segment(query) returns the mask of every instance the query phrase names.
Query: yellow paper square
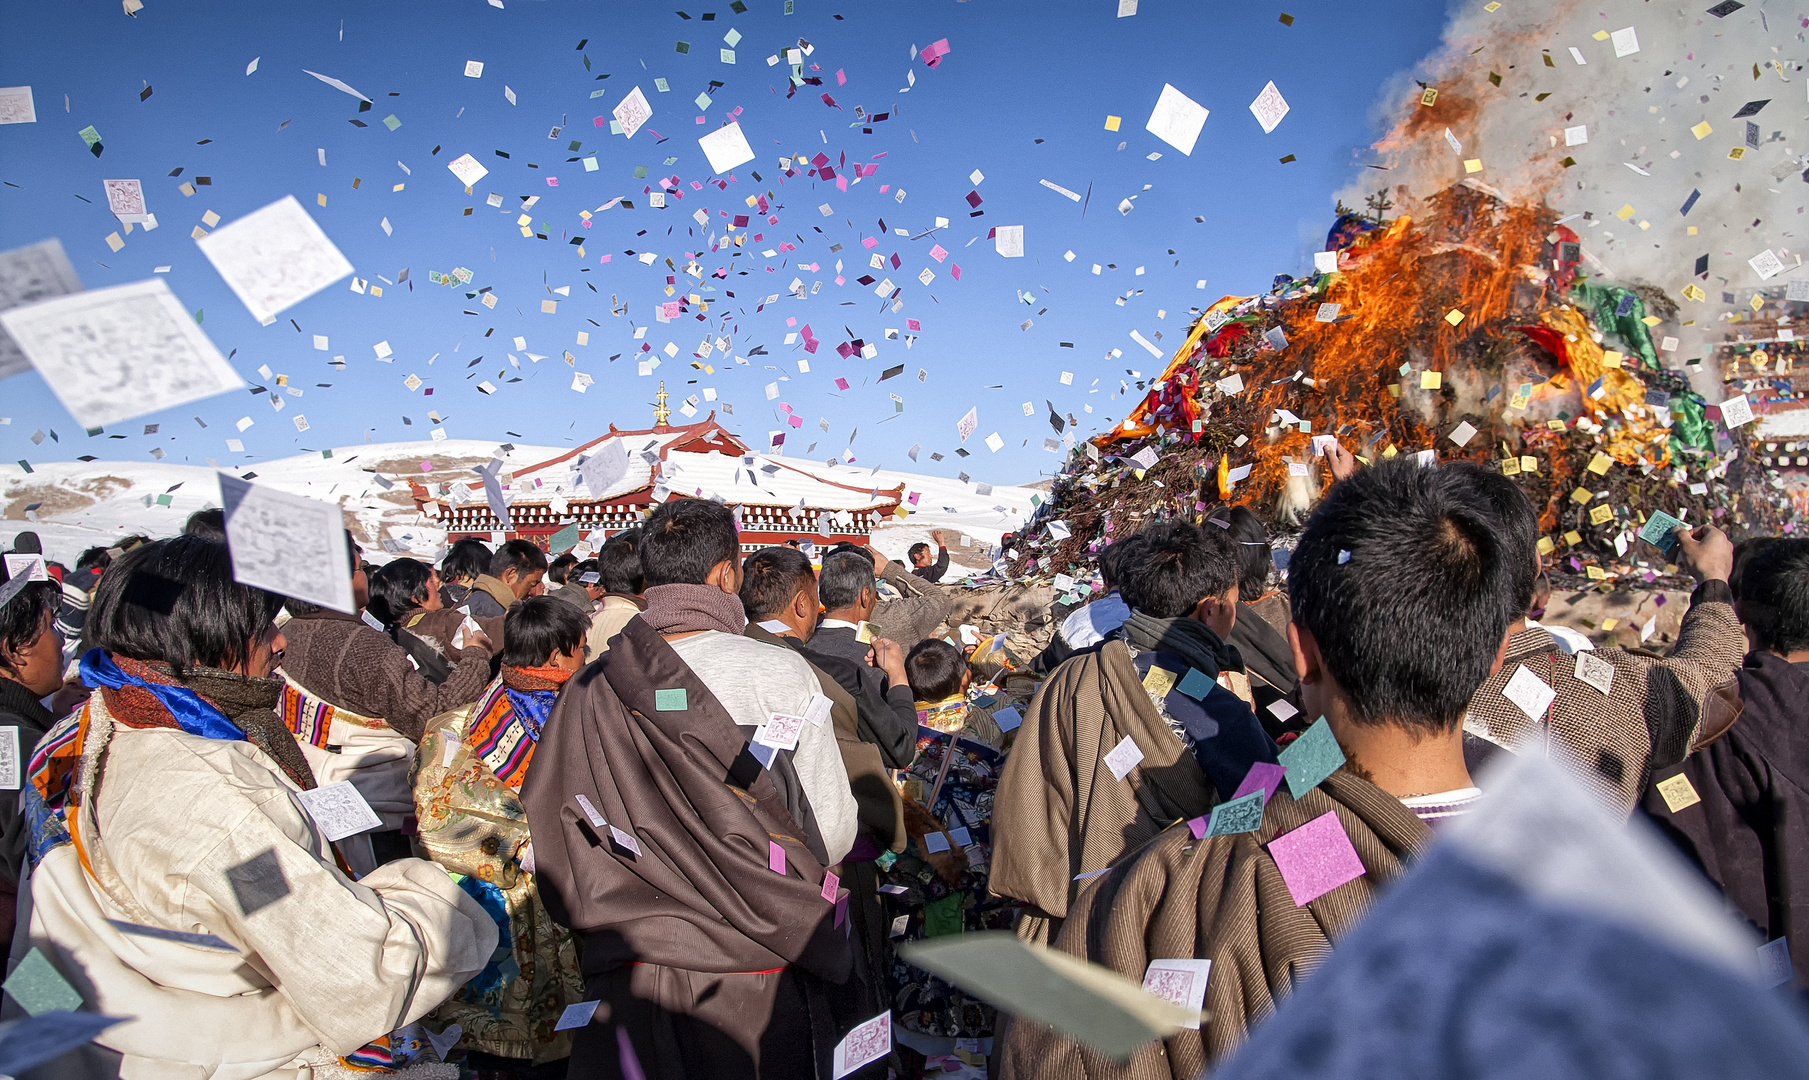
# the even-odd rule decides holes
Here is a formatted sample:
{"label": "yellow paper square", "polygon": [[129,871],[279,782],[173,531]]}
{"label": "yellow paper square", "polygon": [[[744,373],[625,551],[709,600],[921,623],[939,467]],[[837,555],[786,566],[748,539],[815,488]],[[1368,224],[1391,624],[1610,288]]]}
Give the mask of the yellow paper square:
{"label": "yellow paper square", "polygon": [[1491,0],[1491,2],[1484,5],[1484,10],[1490,13],[1497,11],[1502,6],[1499,0]]}
{"label": "yellow paper square", "polygon": [[1604,632],[1609,632],[1613,631],[1620,621],[1616,618],[1608,618],[1603,621],[1601,628]]}
{"label": "yellow paper square", "polygon": [[1565,429],[1565,423],[1561,420],[1554,419],[1547,421],[1548,429],[1554,431],[1561,431]]}
{"label": "yellow paper square", "polygon": [[863,620],[859,625],[857,631],[857,641],[864,644],[869,644],[879,636],[874,625],[870,622]]}
{"label": "yellow paper square", "polygon": [[191,238],[198,240],[209,235],[206,229],[196,225],[191,231]]}
{"label": "yellow paper square", "polygon": [[1690,130],[1696,139],[1700,140],[1712,133],[1713,129],[1709,123],[1705,120],[1690,128]]}
{"label": "yellow paper square", "polygon": [[1447,323],[1455,327],[1461,323],[1466,316],[1462,311],[1455,309],[1451,309],[1444,318]]}
{"label": "yellow paper square", "polygon": [[1537,550],[1539,554],[1544,555],[1552,554],[1555,549],[1555,543],[1548,537],[1541,536],[1537,546]]}
{"label": "yellow paper square", "polygon": [[180,185],[178,190],[186,197],[191,197],[196,194],[196,189],[191,183],[185,182]]}
{"label": "yellow paper square", "polygon": [[1420,384],[1420,389],[1440,389],[1442,385],[1442,373],[1437,371],[1427,371],[1421,373]]}
{"label": "yellow paper square", "polygon": [[550,300],[542,300],[540,307],[541,312],[551,314],[556,312],[556,301]]}
{"label": "yellow paper square", "polygon": [[1587,577],[1591,580],[1605,580],[1607,576],[1605,572],[1598,566],[1590,565],[1587,569]]}
{"label": "yellow paper square", "polygon": [[1572,530],[1564,533],[1564,539],[1567,545],[1575,546],[1581,543],[1582,539],[1580,532]]}
{"label": "yellow paper square", "polygon": [[381,287],[372,285],[369,289],[369,294],[374,297],[381,297],[383,294]]}
{"label": "yellow paper square", "polygon": [[1398,449],[1391,443],[1385,450],[1382,455],[1384,460],[1389,460],[1398,455]]}
{"label": "yellow paper square", "polygon": [[1519,475],[1521,471],[1518,458],[1506,458],[1501,463],[1501,470],[1504,476],[1512,476]]}
{"label": "yellow paper square", "polygon": [[1742,160],[1746,152],[1746,147],[1735,147],[1728,152],[1728,158],[1735,161]]}
{"label": "yellow paper square", "polygon": [[1647,315],[1641,321],[1649,327],[1656,327],[1662,320],[1655,316]]}
{"label": "yellow paper square", "polygon": [[1691,236],[1697,235],[1698,231],[1697,227],[1692,225],[1687,227],[1687,234]]}
{"label": "yellow paper square", "polygon": [[1466,174],[1473,174],[1482,171],[1483,165],[1479,159],[1466,159],[1463,163]]}
{"label": "yellow paper square", "polygon": [[1594,493],[1586,488],[1579,486],[1571,493],[1571,500],[1581,505],[1585,505],[1594,499]]}
{"label": "yellow paper square", "polygon": [[1605,350],[1603,358],[1603,362],[1606,367],[1613,368],[1623,368],[1624,355],[1618,351],[1612,350]]}
{"label": "yellow paper square", "polygon": [[105,241],[111,250],[116,253],[123,248],[124,242],[119,233],[116,231],[107,235]]}
{"label": "yellow paper square", "polygon": [[1153,665],[1142,680],[1143,687],[1155,697],[1166,697],[1176,683],[1174,673],[1165,668]]}
{"label": "yellow paper square", "polygon": [[317,204],[323,207],[327,205],[327,196],[323,193],[317,193]]}
{"label": "yellow paper square", "polygon": [[1604,30],[1598,30],[1593,36],[1594,40],[1600,41],[1609,40],[1610,34]]}
{"label": "yellow paper square", "polygon": [[1658,783],[1656,787],[1669,809],[1673,814],[1701,802],[1701,798],[1686,775],[1679,774]]}
{"label": "yellow paper square", "polygon": [[1429,87],[1423,90],[1421,101],[1422,107],[1429,107],[1434,105],[1437,99],[1438,91],[1434,88]]}
{"label": "yellow paper square", "polygon": [[1616,212],[1616,216],[1620,219],[1624,221],[1630,220],[1635,212],[1635,208],[1630,204],[1626,204]]}
{"label": "yellow paper square", "polygon": [[1589,517],[1591,524],[1600,525],[1613,520],[1614,515],[1612,506],[1604,503],[1593,508],[1590,512]]}
{"label": "yellow paper square", "polygon": [[1605,476],[1607,470],[1615,460],[1608,454],[1599,451],[1594,454],[1587,468],[1589,472]]}
{"label": "yellow paper square", "polygon": [[1538,463],[1536,458],[1531,456],[1523,456],[1519,459],[1522,471],[1528,473],[1538,473]]}
{"label": "yellow paper square", "polygon": [[1105,130],[1116,132],[1120,130],[1121,121],[1121,117],[1113,115],[1108,115],[1105,122]]}
{"label": "yellow paper square", "polygon": [[1763,307],[1764,301],[1760,295],[1755,293],[1749,302],[1752,309],[1756,312]]}
{"label": "yellow paper square", "polygon": [[1696,284],[1692,283],[1685,286],[1681,293],[1685,299],[1701,302],[1706,299],[1706,292]]}

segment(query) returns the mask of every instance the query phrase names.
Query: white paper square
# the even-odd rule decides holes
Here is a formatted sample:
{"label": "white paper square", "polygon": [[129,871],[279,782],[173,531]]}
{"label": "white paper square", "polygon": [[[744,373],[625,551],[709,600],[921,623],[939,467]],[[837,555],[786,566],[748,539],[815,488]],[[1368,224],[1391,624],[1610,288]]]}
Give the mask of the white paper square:
{"label": "white paper square", "polygon": [[1540,720],[1555,697],[1555,691],[1524,665],[1519,665],[1502,692],[1505,697],[1516,704],[1529,719]]}
{"label": "white paper square", "polygon": [[1750,266],[1764,281],[1784,271],[1786,267],[1779,258],[1772,250],[1767,249],[1748,260]]}
{"label": "white paper square", "polygon": [[226,518],[226,528],[235,581],[350,614],[355,610],[351,579],[350,554],[340,508],[335,504],[284,492],[265,485],[254,484],[222,472],[218,477]]}
{"label": "white paper square", "polygon": [[1146,130],[1189,157],[1205,122],[1209,115],[1209,111],[1166,82],[1146,125]]}
{"label": "white paper square", "polygon": [[1463,421],[1450,433],[1449,438],[1460,447],[1467,446],[1468,442],[1472,440],[1478,432],[1476,428],[1467,421]]}
{"label": "white paper square", "polygon": [[999,452],[1003,446],[1003,438],[996,432],[991,434],[986,438],[985,442],[990,451],[995,453]]}
{"label": "white paper square", "polygon": [[1235,373],[1227,377],[1216,381],[1215,385],[1218,389],[1227,394],[1235,394],[1241,392],[1245,387],[1240,373]]}
{"label": "white paper square", "polygon": [[1211,964],[1209,959],[1180,958],[1152,960],[1147,967],[1142,989],[1167,1000],[1195,1015],[1184,1026],[1193,1030],[1199,1030],[1199,1014],[1202,1010]]}
{"label": "white paper square", "polygon": [[473,60],[469,60],[465,63],[464,70],[464,76],[471,78],[480,78],[484,68],[484,62]]}
{"label": "white paper square", "polygon": [[830,718],[833,706],[831,699],[818,692],[813,694],[810,702],[805,711],[805,716],[815,727],[820,728]]}
{"label": "white paper square", "polygon": [[870,1062],[884,1057],[890,1053],[893,1045],[890,1009],[872,1019],[856,1026],[835,1046],[833,1053],[833,1077],[837,1080]]}
{"label": "white paper square", "polygon": [[802,717],[775,713],[756,733],[754,741],[763,745],[782,750],[795,750],[801,732],[806,719]]}
{"label": "white paper square", "polygon": [[1730,429],[1737,428],[1751,422],[1754,418],[1747,396],[1743,394],[1736,397],[1724,400],[1720,405],[1723,423]]}
{"label": "white paper square", "polygon": [[1315,271],[1319,273],[1332,273],[1338,270],[1338,253],[1334,251],[1322,251],[1314,253],[1314,263]]}
{"label": "white paper square", "polygon": [[1575,678],[1591,686],[1604,695],[1611,693],[1615,670],[1611,663],[1597,656],[1590,650],[1582,650],[1576,653],[1574,672]]}
{"label": "white paper square", "polygon": [[34,99],[31,86],[0,87],[0,125],[36,122]]}
{"label": "white paper square", "polygon": [[1144,754],[1131,736],[1126,736],[1109,752],[1102,759],[1112,772],[1115,778],[1120,781],[1144,759]]}
{"label": "white paper square", "polygon": [[1794,976],[1787,939],[1781,937],[1757,948],[1760,965],[1760,978],[1762,985],[1773,987],[1790,983]]}
{"label": "white paper square", "polygon": [[1629,26],[1611,33],[1611,39],[1616,57],[1620,58],[1640,52],[1640,47],[1634,27]]}
{"label": "white paper square", "polygon": [[255,211],[197,241],[199,248],[256,319],[263,323],[354,271],[351,265],[292,194]]}
{"label": "white paper square", "polygon": [[79,292],[0,312],[0,323],[66,408],[85,427],[99,427],[239,388],[245,385],[160,277],[130,284]]}
{"label": "white paper square", "polygon": [[755,155],[738,123],[731,123],[699,139],[699,144],[709,160],[712,172],[721,175],[753,159]]}
{"label": "white paper square", "polygon": [[1266,134],[1272,133],[1289,111],[1290,107],[1283,98],[1273,81],[1269,81],[1249,107]]}
{"label": "white paper square", "polygon": [[19,728],[12,726],[0,727],[0,790],[14,791],[20,789],[21,781]]}
{"label": "white paper square", "polygon": [[1588,143],[1587,129],[1586,125],[1571,126],[1564,129],[1565,146],[1571,146],[1582,145]]}
{"label": "white paper square", "polygon": [[473,186],[487,174],[489,170],[479,162],[471,154],[467,153],[448,163],[448,169],[467,187]]}
{"label": "white paper square", "polygon": [[296,792],[296,798],[331,843],[346,837],[381,827],[383,822],[349,780],[325,785],[311,790]]}
{"label": "white paper square", "polygon": [[995,249],[1001,256],[1011,258],[1022,257],[1024,253],[1023,238],[1024,227],[1020,224],[1010,226],[999,226],[995,231]]}
{"label": "white paper square", "polygon": [[1786,299],[1793,301],[1809,301],[1809,278],[1792,278],[1787,283],[1787,292]]}
{"label": "white paper square", "polygon": [[142,223],[148,218],[141,182],[137,179],[109,179],[102,182],[110,210],[121,222]]}
{"label": "white paper square", "polygon": [[650,119],[652,111],[649,103],[638,84],[612,111],[612,115],[620,126],[625,137],[630,138]]}
{"label": "white paper square", "polygon": [[1117,15],[1118,18],[1134,16],[1137,12],[1139,0],[1118,0]]}

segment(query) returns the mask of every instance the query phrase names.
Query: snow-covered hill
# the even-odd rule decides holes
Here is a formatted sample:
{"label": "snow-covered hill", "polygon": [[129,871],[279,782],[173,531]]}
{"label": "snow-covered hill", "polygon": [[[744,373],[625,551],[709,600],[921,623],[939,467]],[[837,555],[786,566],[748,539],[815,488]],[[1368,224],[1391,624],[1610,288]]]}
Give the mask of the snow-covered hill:
{"label": "snow-covered hill", "polygon": [[[17,464],[0,466],[1,547],[10,548],[16,531],[36,531],[51,559],[72,565],[84,548],[109,545],[135,533],[158,537],[178,533],[191,512],[221,503],[215,469],[159,462],[97,461],[34,462],[30,474]],[[476,482],[475,469],[500,456],[511,473],[566,453],[570,448],[475,441],[471,439],[359,445],[259,463],[237,473],[282,490],[339,504],[355,522],[354,528],[374,561],[383,561],[387,547],[433,559],[442,549],[445,533],[416,512],[404,478]],[[928,539],[931,529],[951,530],[969,536],[975,545],[991,544],[1026,520],[1040,492],[1028,487],[1001,486],[988,489],[953,479],[755,454],[756,467],[771,459],[840,483],[890,488],[901,483],[919,496],[909,518],[882,526],[874,542],[888,557],[901,558],[912,543]],[[979,547],[955,550],[956,561],[979,567],[986,562]]]}

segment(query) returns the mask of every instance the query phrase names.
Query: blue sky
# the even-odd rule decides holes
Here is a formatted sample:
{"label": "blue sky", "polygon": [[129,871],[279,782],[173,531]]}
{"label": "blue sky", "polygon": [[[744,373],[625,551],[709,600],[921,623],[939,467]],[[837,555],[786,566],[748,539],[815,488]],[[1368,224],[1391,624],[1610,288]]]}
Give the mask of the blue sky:
{"label": "blue sky", "polygon": [[[673,4],[461,0],[270,3],[263,0],[148,0],[134,19],[114,0],[65,0],[12,6],[0,48],[0,85],[32,85],[39,122],[0,129],[0,250],[58,236],[89,289],[139,280],[168,264],[167,282],[250,384],[264,364],[306,392],[277,415],[267,399],[240,392],[136,419],[89,439],[34,372],[0,382],[0,458],[45,461],[84,455],[239,465],[336,444],[426,438],[436,409],[450,437],[563,445],[617,426],[644,427],[661,377],[674,403],[709,386],[735,410],[722,420],[758,450],[783,426],[788,454],[823,459],[851,448],[858,463],[1014,483],[1056,468],[1045,401],[1079,418],[1083,436],[1126,414],[1119,379],[1163,366],[1128,336],[1162,333],[1164,358],[1187,329],[1189,307],[1266,288],[1275,273],[1309,271],[1340,190],[1376,136],[1377,88],[1435,48],[1445,19],[1443,2],[1224,4],[1202,0],[1143,0],[1135,17],[1116,18],[1116,2],[797,0],[789,17],[783,0],[678,0]],[[209,210],[227,222],[293,193],[382,298],[334,284],[260,328],[189,236]],[[160,228],[111,253],[102,179],[140,178]],[[1165,82],[1212,111],[1190,157],[1143,130]],[[697,141],[735,110],[756,157],[719,193]],[[709,292],[679,273],[678,284],[710,301],[706,320],[653,321],[674,263],[698,251]],[[776,171],[779,156],[823,154],[879,167],[851,187]],[[706,249],[748,195],[772,192],[778,224],[754,216],[739,254]],[[637,84],[653,104],[653,119],[631,140],[608,134],[607,113]],[[824,79],[786,99],[786,67],[765,60],[803,38],[814,46],[805,74]],[[1292,109],[1266,136],[1247,106],[1272,79]],[[494,310],[427,279],[458,266],[499,298]],[[713,354],[714,375],[688,366],[704,335],[727,336],[746,366]],[[467,152],[491,170],[468,197],[445,163]],[[1024,226],[1025,257],[1001,258],[986,233],[999,225]],[[652,377],[637,376],[635,327],[656,350],[679,346]],[[867,272],[903,286],[898,313],[855,280]],[[686,198],[650,210],[643,187],[674,175]],[[303,71],[335,76],[375,99],[371,111]],[[833,346],[851,336],[878,344],[877,357],[840,359]],[[958,460],[956,421],[977,405],[980,427]],[[528,213],[549,239],[523,238],[516,224],[524,196],[540,196]],[[910,52],[944,38],[951,50],[933,70]],[[807,323],[823,345],[813,357],[784,339]],[[578,215],[622,195],[636,205],[597,213],[587,231]],[[575,394],[566,349],[596,385]],[[91,124],[103,137],[98,161],[76,133]],[[1042,179],[1091,197],[1084,208],[1038,183]],[[794,277],[821,288],[802,302],[785,294]],[[900,268],[868,269],[870,253],[900,257]],[[213,182],[185,198],[177,186],[199,175]],[[855,128],[857,106],[890,119]],[[720,57],[731,30],[740,33],[732,66]],[[708,110],[693,100],[717,81]],[[649,267],[623,252],[657,252]],[[781,401],[805,420],[791,430]]]}

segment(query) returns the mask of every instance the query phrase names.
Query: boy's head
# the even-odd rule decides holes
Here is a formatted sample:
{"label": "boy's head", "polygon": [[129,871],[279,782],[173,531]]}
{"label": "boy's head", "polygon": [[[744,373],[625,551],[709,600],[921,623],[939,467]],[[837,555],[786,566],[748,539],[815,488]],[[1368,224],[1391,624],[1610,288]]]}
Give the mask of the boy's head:
{"label": "boy's head", "polygon": [[1741,586],[1736,608],[1745,628],[1753,651],[1767,651],[1786,657],[1809,650],[1809,539],[1781,538],[1758,549],[1745,561],[1740,574]]}
{"label": "boy's head", "polygon": [[545,552],[530,540],[518,539],[507,541],[492,555],[488,573],[506,585],[518,600],[536,593],[548,568]]}
{"label": "boy's head", "polygon": [[739,589],[739,538],[731,511],[724,505],[707,499],[673,498],[663,503],[649,518],[643,528],[638,552],[646,588],[669,584],[713,585],[732,595]]}
{"label": "boy's head", "polygon": [[1238,594],[1238,568],[1233,545],[1223,530],[1210,526],[1205,530],[1175,520],[1148,527],[1121,566],[1120,590],[1127,605],[1153,618],[1191,617],[1211,627],[1221,638],[1228,636],[1235,623]]}
{"label": "boy's head", "polygon": [[600,582],[606,592],[625,594],[638,594],[643,591],[645,585],[639,550],[641,530],[637,528],[624,531],[608,538],[598,555]]}
{"label": "boy's head", "polygon": [[749,622],[759,623],[777,620],[786,624],[790,635],[807,642],[817,622],[818,602],[816,575],[807,557],[793,547],[773,546],[760,549],[748,557],[743,564],[739,595]]}
{"label": "boy's head", "polygon": [[441,573],[443,581],[455,584],[468,585],[478,577],[488,572],[491,558],[490,548],[481,541],[471,536],[456,542],[449,548],[441,563]]}
{"label": "boy's head", "polygon": [[575,555],[569,552],[556,556],[548,565],[545,578],[556,586],[563,586],[572,582],[570,575],[572,568],[576,566],[579,561]]}
{"label": "boy's head", "polygon": [[832,554],[824,559],[818,585],[820,600],[828,616],[855,622],[868,618],[877,602],[877,590],[873,562],[860,550],[849,550]]}
{"label": "boy's head", "polygon": [[588,621],[574,605],[551,596],[534,596],[518,601],[505,611],[501,664],[517,668],[554,667],[574,672],[583,665]]}
{"label": "boy's head", "polygon": [[1334,486],[1310,519],[1289,565],[1292,624],[1288,630],[1308,715],[1322,714],[1360,725],[1394,725],[1424,736],[1455,731],[1475,691],[1497,666],[1509,624],[1525,612],[1515,593],[1515,553],[1502,535],[1488,499],[1477,492],[1474,473],[1451,465],[1428,469],[1405,457],[1364,469]]}
{"label": "boy's head", "polygon": [[929,543],[919,542],[910,546],[908,553],[909,560],[914,567],[922,568],[930,566],[934,561]]}
{"label": "boy's head", "polygon": [[1122,587],[1124,567],[1141,545],[1141,537],[1134,535],[1109,544],[1099,552],[1099,560],[1102,583],[1108,590]]}
{"label": "boy's head", "polygon": [[1274,566],[1271,546],[1266,529],[1255,513],[1243,506],[1221,507],[1208,516],[1207,523],[1223,530],[1235,546],[1235,556],[1238,566],[1239,599],[1246,602],[1256,600],[1267,591],[1268,580]]}
{"label": "boy's head", "polygon": [[946,641],[933,638],[921,641],[910,650],[905,659],[906,675],[915,700],[927,702],[941,701],[960,694],[967,688],[971,675],[960,651]]}

